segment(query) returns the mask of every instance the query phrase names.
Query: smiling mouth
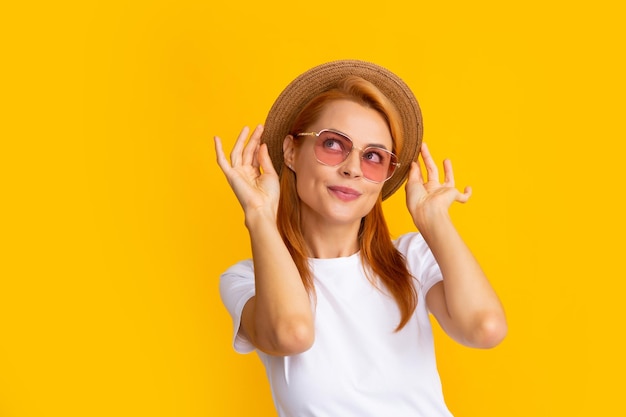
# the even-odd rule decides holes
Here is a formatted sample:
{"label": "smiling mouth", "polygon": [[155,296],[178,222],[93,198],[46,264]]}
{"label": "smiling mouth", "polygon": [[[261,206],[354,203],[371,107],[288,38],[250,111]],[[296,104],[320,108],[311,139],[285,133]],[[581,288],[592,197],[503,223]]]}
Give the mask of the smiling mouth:
{"label": "smiling mouth", "polygon": [[362,194],[357,191],[353,189],[346,187],[332,186],[328,188],[332,194],[342,200],[346,201],[350,201],[357,198]]}

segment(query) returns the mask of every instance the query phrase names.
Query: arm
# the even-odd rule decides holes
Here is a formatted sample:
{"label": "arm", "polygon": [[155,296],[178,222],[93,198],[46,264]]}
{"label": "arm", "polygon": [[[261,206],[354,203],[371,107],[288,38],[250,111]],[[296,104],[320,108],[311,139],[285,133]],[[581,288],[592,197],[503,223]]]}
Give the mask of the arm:
{"label": "arm", "polygon": [[276,216],[279,194],[278,176],[273,168],[266,146],[259,143],[263,127],[259,126],[254,131],[247,145],[243,146],[249,132],[248,128],[244,128],[239,136],[231,153],[229,163],[225,157],[220,139],[215,137],[215,146],[218,163],[243,208],[245,216],[245,223],[250,235],[255,273],[255,287],[256,295],[247,302],[242,313],[241,330],[256,348],[273,355],[290,355],[300,353],[308,349],[312,345],[314,336],[313,315],[309,298],[298,271],[278,231],[276,224]]}
{"label": "arm", "polygon": [[454,226],[448,213],[449,206],[456,201],[463,203],[467,201],[472,193],[468,187],[463,194],[455,188],[452,166],[449,160],[444,161],[444,183],[440,185],[438,171],[425,143],[420,150],[428,178],[424,181],[419,165],[414,162],[406,185],[407,205],[416,226],[428,244],[443,274],[443,281],[433,286],[425,297],[428,307],[447,334],[460,343],[471,347],[486,348],[494,347],[505,337],[507,330],[506,318],[501,303],[478,263]]}

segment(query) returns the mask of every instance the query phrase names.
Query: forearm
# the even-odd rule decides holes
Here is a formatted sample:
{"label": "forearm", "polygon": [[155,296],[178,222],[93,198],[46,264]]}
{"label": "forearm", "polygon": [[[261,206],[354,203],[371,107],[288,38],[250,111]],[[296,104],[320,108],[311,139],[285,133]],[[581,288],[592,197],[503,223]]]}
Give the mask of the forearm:
{"label": "forearm", "polygon": [[246,222],[250,235],[255,273],[256,294],[246,329],[248,335],[256,346],[269,353],[288,354],[307,349],[312,342],[313,332],[313,316],[309,296],[303,284],[298,270],[276,227],[275,218],[260,211],[246,214]]}
{"label": "forearm", "polygon": [[455,228],[447,212],[442,212],[431,214],[432,218],[420,230],[438,263],[443,275],[443,283],[445,302],[445,312],[458,335],[470,345],[478,341],[489,339],[501,339],[506,332],[506,321],[503,309],[498,297],[488,280],[479,264]]}

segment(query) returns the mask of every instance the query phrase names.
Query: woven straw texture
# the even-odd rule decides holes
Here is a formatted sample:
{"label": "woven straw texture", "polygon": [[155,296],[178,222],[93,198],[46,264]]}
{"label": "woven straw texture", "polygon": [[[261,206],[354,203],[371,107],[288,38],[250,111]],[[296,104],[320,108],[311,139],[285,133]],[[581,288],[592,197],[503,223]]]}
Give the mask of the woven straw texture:
{"label": "woven straw texture", "polygon": [[405,139],[399,158],[400,165],[394,174],[383,186],[382,195],[383,199],[388,198],[400,187],[407,177],[411,162],[417,159],[422,140],[423,130],[421,111],[417,101],[409,87],[396,75],[383,67],[368,62],[356,60],[342,60],[322,64],[307,71],[296,78],[285,88],[274,103],[267,116],[262,141],[268,144],[269,153],[276,171],[280,173],[283,165],[282,144],[300,110],[312,99],[321,93],[334,87],[338,81],[349,75],[356,75],[371,82],[385,94],[396,106],[401,116]]}

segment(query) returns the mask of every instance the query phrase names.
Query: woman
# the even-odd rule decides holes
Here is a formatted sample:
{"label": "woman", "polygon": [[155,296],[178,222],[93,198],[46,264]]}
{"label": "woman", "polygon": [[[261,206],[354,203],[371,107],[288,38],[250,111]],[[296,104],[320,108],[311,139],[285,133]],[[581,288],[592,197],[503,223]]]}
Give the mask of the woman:
{"label": "woman", "polygon": [[[471,347],[489,348],[498,344],[506,334],[506,319],[498,298],[478,264],[452,224],[447,210],[453,202],[467,202],[472,190],[457,191],[450,161],[443,162],[444,180],[440,184],[438,169],[425,144],[421,143],[422,132],[421,113],[412,92],[396,75],[374,64],[358,61],[335,61],[311,69],[294,80],[277,99],[263,127],[256,128],[245,145],[250,130],[244,127],[227,161],[219,138],[214,139],[218,162],[243,208],[254,258],[234,265],[220,277],[221,296],[234,321],[234,348],[241,353],[256,350],[266,369],[279,416],[451,416],[443,397],[436,367],[429,313],[433,314],[446,333],[458,342]],[[406,205],[419,232],[411,232],[392,242],[382,211],[382,202],[406,180]],[[426,171],[425,177],[416,161],[420,150]]]}

